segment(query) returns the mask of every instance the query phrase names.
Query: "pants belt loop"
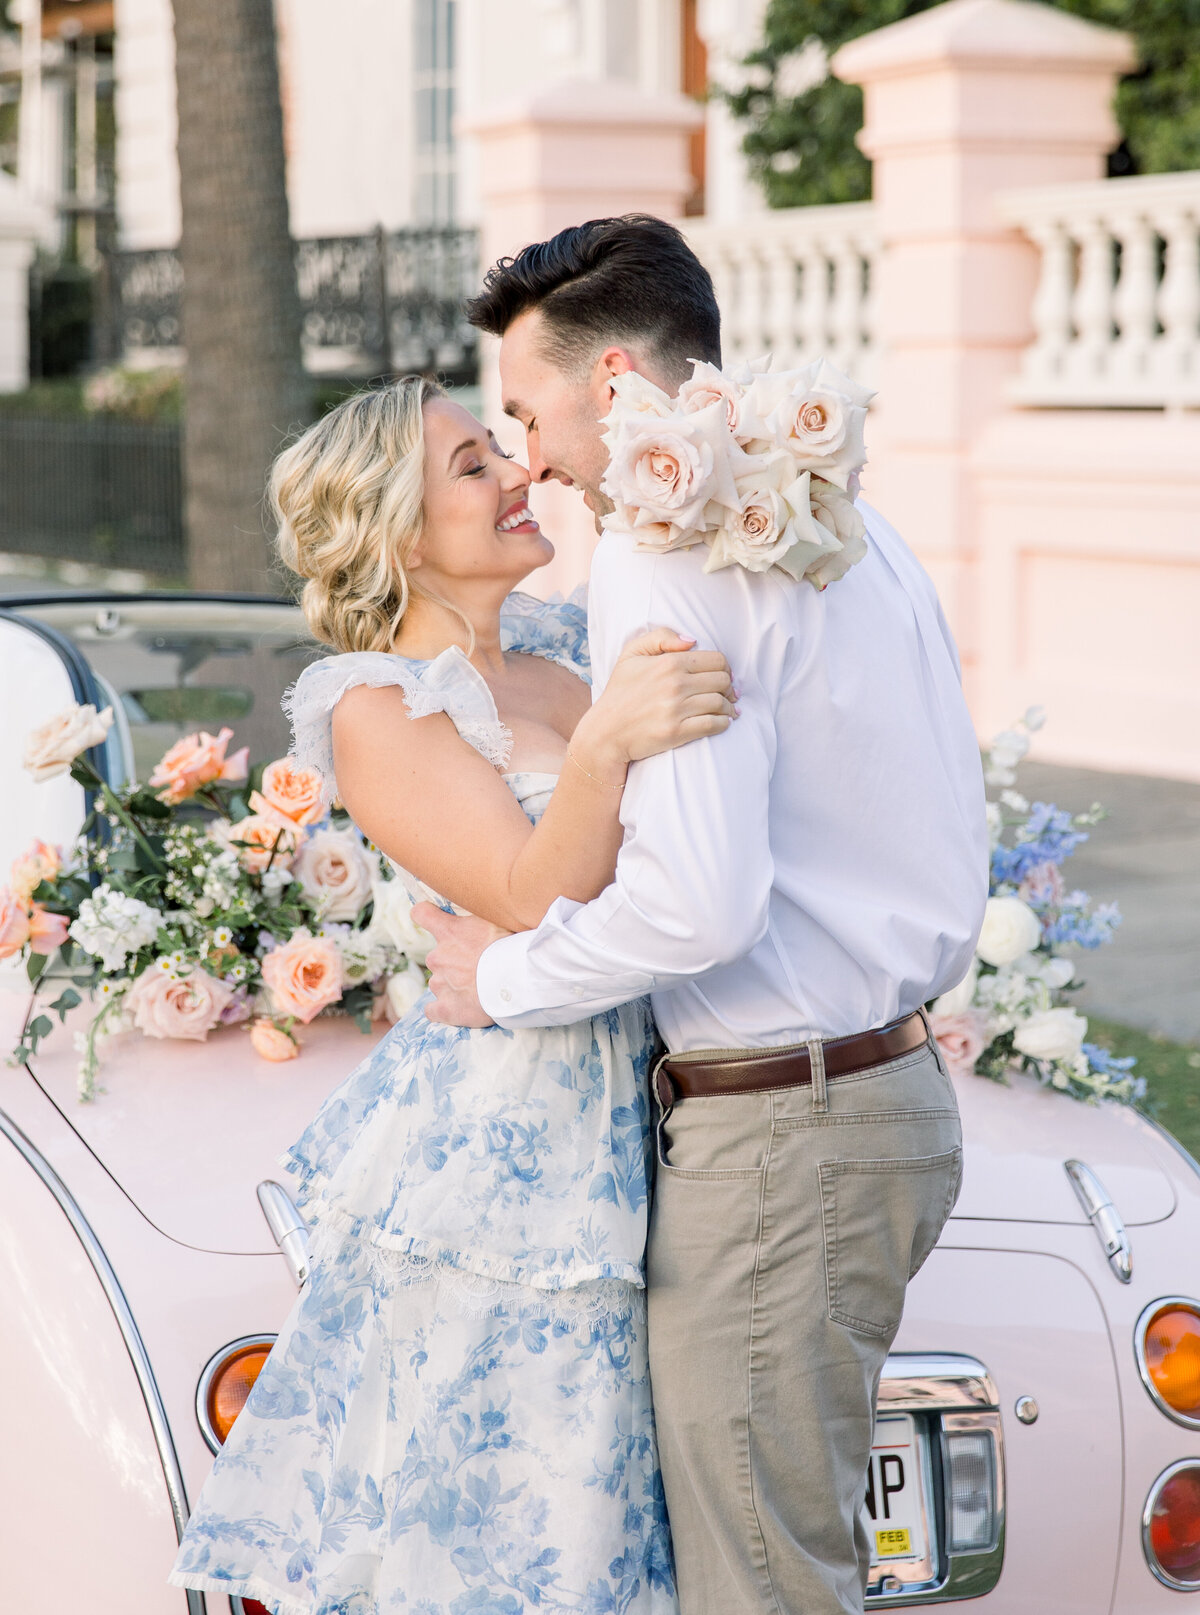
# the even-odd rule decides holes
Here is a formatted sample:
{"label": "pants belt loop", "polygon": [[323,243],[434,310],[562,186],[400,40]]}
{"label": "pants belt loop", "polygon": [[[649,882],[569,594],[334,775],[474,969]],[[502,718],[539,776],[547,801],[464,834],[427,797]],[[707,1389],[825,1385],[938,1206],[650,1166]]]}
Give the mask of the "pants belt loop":
{"label": "pants belt loop", "polygon": [[826,1112],[828,1108],[825,1061],[823,1042],[820,1038],[809,1040],[807,1044],[811,1067],[812,1087],[812,1112]]}

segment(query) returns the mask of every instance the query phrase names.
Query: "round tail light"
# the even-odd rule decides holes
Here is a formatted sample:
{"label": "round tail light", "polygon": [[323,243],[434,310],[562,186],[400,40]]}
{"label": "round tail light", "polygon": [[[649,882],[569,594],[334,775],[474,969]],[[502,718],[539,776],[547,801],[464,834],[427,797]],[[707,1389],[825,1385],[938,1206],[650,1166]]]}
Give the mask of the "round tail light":
{"label": "round tail light", "polygon": [[1143,1311],[1135,1330],[1135,1341],[1139,1371],[1153,1399],[1170,1418],[1191,1428],[1200,1429],[1200,1304],[1185,1298],[1171,1297],[1153,1303]]}
{"label": "round tail light", "polygon": [[1160,1475],[1150,1492],[1143,1515],[1143,1546],[1150,1569],[1160,1582],[1176,1590],[1200,1590],[1200,1459],[1182,1460],[1171,1466]]}
{"label": "round tail light", "polygon": [[228,1435],[270,1353],[276,1336],[245,1336],[230,1343],[213,1356],[201,1374],[196,1393],[196,1412],[201,1431],[207,1444],[214,1453],[218,1451]]}

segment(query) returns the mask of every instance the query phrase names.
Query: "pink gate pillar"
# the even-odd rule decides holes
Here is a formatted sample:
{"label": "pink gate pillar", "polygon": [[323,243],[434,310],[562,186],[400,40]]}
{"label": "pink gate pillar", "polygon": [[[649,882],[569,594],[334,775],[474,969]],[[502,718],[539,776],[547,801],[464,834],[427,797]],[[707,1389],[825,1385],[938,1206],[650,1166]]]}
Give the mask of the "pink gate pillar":
{"label": "pink gate pillar", "polygon": [[1033,334],[1030,317],[1038,267],[1035,247],[997,219],[992,198],[1010,187],[1103,178],[1105,154],[1120,138],[1110,108],[1116,77],[1135,62],[1128,37],[1028,0],[951,0],[851,42],[838,51],[831,66],[839,78],[864,88],[865,120],[858,144],[874,164],[875,229],[881,244],[874,290],[883,345],[878,416],[872,423],[869,493],[911,542],[931,572],[960,643],[968,695],[974,695],[979,648],[978,517],[967,456],[982,425],[1004,405],[1006,385]]}
{"label": "pink gate pillar", "polygon": [[[617,81],[562,81],[532,99],[480,115],[462,130],[477,142],[482,262],[484,267],[532,242],[589,219],[636,212],[679,218],[694,184],[688,162],[688,137],[704,120],[698,104],[680,95],[651,95]],[[556,561],[532,578],[528,587],[543,595],[557,589],[568,591],[585,578],[596,537],[592,518],[575,491],[552,483],[538,490],[533,501],[540,522],[556,546]],[[524,434],[503,418],[494,340],[483,345],[482,376],[485,418],[505,446],[525,458]]]}

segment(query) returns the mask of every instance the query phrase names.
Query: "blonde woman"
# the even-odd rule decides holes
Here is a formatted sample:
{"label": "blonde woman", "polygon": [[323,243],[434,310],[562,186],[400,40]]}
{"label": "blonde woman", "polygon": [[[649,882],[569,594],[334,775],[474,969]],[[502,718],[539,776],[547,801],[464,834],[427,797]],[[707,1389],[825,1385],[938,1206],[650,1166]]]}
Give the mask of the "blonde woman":
{"label": "blonde woman", "polygon": [[[464,1030],[430,1023],[419,1003],[331,1097],[287,1159],[314,1232],[314,1270],[205,1487],[170,1579],[177,1585],[256,1599],[277,1615],[456,1615],[578,1610],[670,1615],[677,1607],[650,1405],[643,1307],[649,1011],[641,1000],[573,1026],[538,1031]],[[472,417],[427,382],[414,378],[347,400],[282,455],[272,476],[283,560],[307,580],[303,603],[312,629],[338,653],[307,669],[290,695],[297,755],[322,769],[356,821],[413,885],[510,930],[534,926],[557,897],[588,901],[610,882],[622,833],[618,815],[627,763],[724,729],[735,715],[725,660],[662,628],[632,642],[597,704],[589,704],[585,618],[577,605],[545,605],[511,591],[554,553],[526,505],[529,477]]]}

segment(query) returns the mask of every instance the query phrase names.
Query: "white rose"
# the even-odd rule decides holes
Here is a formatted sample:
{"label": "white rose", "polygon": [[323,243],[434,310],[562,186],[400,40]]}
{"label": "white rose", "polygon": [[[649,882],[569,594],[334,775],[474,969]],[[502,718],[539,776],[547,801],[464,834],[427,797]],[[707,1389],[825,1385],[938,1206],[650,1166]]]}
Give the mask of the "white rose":
{"label": "white rose", "polygon": [[1014,1038],[1014,1048],[1029,1058],[1046,1061],[1072,1061],[1080,1052],[1088,1024],[1087,1019],[1072,1008],[1058,1007],[1035,1013],[1017,1028]]}
{"label": "white rose", "polygon": [[838,543],[838,548],[805,567],[802,574],[820,591],[839,579],[866,556],[865,523],[851,497],[821,476],[813,475],[810,484],[810,496],[812,513],[816,523],[831,533]]}
{"label": "white rose", "polygon": [[719,401],[725,405],[727,423],[732,430],[736,424],[742,389],[733,378],[712,364],[696,360],[693,369],[693,376],[680,387],[678,395],[678,407],[686,413],[693,413]]}
{"label": "white rose", "polygon": [[807,384],[798,388],[781,401],[768,419],[774,440],[791,452],[798,469],[812,471],[845,490],[851,472],[860,470],[865,461],[864,433],[866,409],[851,403],[834,390]]}
{"label": "white rose", "polygon": [[830,531],[813,518],[811,506],[811,477],[807,472],[796,477],[790,455],[779,451],[748,461],[750,468],[736,480],[738,507],[726,513],[722,526],[713,538],[705,569],[711,572],[736,563],[752,571],[765,571],[778,564],[798,579],[807,566],[840,547]]}
{"label": "white rose", "polygon": [[374,868],[357,833],[351,829],[339,830],[328,829],[312,832],[293,863],[292,875],[300,883],[309,899],[319,906],[323,919],[333,921],[353,921],[371,898]]}
{"label": "white rose", "polygon": [[731,508],[737,501],[730,461],[733,443],[725,423],[722,400],[688,415],[678,411],[666,419],[647,412],[629,412],[614,402],[605,436],[611,457],[602,482],[603,491],[627,513],[632,513],[634,528],[663,522],[684,531],[701,531],[706,524],[705,510],[711,500]]}
{"label": "white rose", "polygon": [[402,880],[393,879],[387,882],[376,881],[372,889],[374,908],[370,929],[398,952],[405,955],[411,962],[421,964],[434,945],[435,939],[412,920],[413,900]]}
{"label": "white rose", "polygon": [[934,1015],[959,1015],[968,1010],[973,1003],[978,975],[978,966],[976,961],[972,960],[968,973],[956,987],[938,997],[933,1004],[931,1012]]}
{"label": "white rose", "polygon": [[667,393],[636,371],[631,371],[611,378],[610,384],[614,396],[626,409],[663,418],[675,413],[676,405]]}
{"label": "white rose", "polygon": [[1014,961],[1036,947],[1041,935],[1041,924],[1032,909],[1014,895],[988,898],[976,953],[986,963],[998,968]]}
{"label": "white rose", "polygon": [[384,996],[388,1013],[393,1021],[401,1019],[426,991],[426,976],[418,965],[410,964],[406,970],[389,976],[386,982]]}
{"label": "white rose", "polygon": [[23,766],[39,784],[67,772],[75,758],[87,749],[103,743],[114,719],[111,706],[98,713],[92,704],[76,704],[58,714],[30,733],[27,739]]}

